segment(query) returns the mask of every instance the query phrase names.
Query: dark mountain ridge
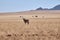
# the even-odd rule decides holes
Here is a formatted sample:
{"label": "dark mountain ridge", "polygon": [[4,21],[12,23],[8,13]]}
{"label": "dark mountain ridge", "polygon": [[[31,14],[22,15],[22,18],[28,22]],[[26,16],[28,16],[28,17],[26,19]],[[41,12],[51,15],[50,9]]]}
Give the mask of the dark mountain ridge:
{"label": "dark mountain ridge", "polygon": [[50,9],[46,8],[44,8],[44,9],[40,7],[35,10],[60,10],[60,5],[56,5],[56,6]]}

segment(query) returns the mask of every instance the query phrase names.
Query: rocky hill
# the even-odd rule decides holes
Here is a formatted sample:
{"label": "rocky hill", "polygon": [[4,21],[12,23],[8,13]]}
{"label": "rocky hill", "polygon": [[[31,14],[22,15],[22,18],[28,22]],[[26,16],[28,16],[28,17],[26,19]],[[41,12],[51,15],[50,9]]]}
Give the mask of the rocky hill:
{"label": "rocky hill", "polygon": [[56,6],[50,9],[46,8],[43,9],[42,7],[37,8],[36,10],[60,10],[60,5],[56,5]]}

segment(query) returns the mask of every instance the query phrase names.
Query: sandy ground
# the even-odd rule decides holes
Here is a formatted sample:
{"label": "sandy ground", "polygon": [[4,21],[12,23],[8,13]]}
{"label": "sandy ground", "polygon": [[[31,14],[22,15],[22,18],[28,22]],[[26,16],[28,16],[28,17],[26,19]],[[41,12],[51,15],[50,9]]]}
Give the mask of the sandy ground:
{"label": "sandy ground", "polygon": [[[15,14],[13,13],[9,14],[11,13],[7,14],[7,13],[0,14],[0,40],[60,40],[60,11],[30,11],[28,12],[23,12],[19,13],[21,12],[16,12]],[[29,24],[25,24],[23,20],[23,18],[25,18],[29,19]],[[20,18],[20,16],[21,16],[21,17]],[[36,16],[37,16],[37,17],[36,18]]]}

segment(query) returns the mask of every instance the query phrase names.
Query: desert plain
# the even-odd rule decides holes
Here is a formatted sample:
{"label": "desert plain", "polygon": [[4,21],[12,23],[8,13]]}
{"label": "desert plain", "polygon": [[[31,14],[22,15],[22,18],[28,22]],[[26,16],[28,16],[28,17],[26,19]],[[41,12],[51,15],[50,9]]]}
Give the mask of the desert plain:
{"label": "desert plain", "polygon": [[[0,40],[60,40],[60,10],[42,10],[44,11],[39,10],[37,11],[32,11],[18,12],[12,12],[4,13],[0,13]],[[29,20],[29,24],[25,24],[23,20],[23,18],[25,18]]]}

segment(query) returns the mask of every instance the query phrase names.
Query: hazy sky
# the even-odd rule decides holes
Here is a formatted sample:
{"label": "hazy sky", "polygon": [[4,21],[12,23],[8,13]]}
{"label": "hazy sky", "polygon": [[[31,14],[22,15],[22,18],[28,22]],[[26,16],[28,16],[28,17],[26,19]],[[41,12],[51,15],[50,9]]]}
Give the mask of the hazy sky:
{"label": "hazy sky", "polygon": [[33,10],[39,7],[46,8],[51,8],[59,4],[60,4],[60,0],[0,0],[0,12],[12,12],[16,11],[14,12],[19,11],[24,11],[29,10]]}

